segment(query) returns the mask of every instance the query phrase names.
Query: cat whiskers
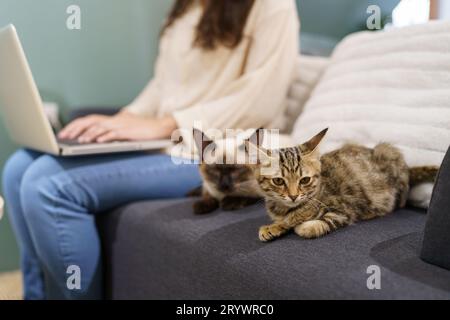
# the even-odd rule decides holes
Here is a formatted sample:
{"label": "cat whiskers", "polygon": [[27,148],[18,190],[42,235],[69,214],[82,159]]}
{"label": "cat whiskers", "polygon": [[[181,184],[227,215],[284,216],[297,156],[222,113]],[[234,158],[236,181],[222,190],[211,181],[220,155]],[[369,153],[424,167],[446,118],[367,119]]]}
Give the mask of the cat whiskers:
{"label": "cat whiskers", "polygon": [[259,199],[252,205],[256,205],[263,204],[265,205],[265,199],[263,198]]}

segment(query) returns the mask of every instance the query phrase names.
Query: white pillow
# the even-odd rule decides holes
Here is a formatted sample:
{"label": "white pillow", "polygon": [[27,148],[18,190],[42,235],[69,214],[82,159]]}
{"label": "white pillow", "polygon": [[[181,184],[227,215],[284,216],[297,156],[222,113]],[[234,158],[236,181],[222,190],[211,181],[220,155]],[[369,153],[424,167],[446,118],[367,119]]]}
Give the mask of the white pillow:
{"label": "white pillow", "polygon": [[[337,148],[347,142],[353,142],[372,147],[380,142],[389,142],[401,149],[409,166],[440,165],[450,143],[450,22],[429,22],[431,23],[386,31],[357,33],[349,36],[340,43],[334,52],[328,66],[305,106],[302,114],[296,121],[292,135],[293,141],[302,142],[326,127],[330,129],[321,147],[323,153]],[[418,192],[417,199],[423,203],[423,197],[429,198],[429,193]]]}

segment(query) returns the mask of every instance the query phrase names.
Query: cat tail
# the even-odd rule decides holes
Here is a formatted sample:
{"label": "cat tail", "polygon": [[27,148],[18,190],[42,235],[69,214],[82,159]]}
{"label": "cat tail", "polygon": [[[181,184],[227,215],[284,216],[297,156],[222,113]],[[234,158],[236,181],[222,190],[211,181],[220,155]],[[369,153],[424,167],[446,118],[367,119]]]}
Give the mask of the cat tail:
{"label": "cat tail", "polygon": [[427,182],[434,182],[438,172],[439,168],[438,166],[420,166],[416,167],[410,167],[409,170],[409,182],[411,186],[415,186],[416,185]]}

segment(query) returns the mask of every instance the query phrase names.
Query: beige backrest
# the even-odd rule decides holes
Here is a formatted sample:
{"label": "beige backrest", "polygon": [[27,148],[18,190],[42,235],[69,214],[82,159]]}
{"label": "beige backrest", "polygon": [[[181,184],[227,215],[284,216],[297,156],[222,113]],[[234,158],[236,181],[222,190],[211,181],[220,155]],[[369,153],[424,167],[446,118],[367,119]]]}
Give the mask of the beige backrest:
{"label": "beige backrest", "polygon": [[295,77],[288,94],[287,100],[285,132],[290,133],[296,120],[302,111],[305,104],[309,98],[311,93],[315,87],[329,62],[328,58],[299,55],[297,62],[297,66],[295,72]]}

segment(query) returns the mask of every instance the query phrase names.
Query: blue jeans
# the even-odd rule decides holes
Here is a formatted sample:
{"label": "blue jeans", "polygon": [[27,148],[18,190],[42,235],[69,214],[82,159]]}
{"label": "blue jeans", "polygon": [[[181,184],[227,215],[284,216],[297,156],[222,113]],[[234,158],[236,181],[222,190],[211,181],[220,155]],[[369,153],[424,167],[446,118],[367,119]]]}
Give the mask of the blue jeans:
{"label": "blue jeans", "polygon": [[[11,221],[21,252],[21,266],[24,278],[24,298],[29,299],[95,299],[102,298],[102,269],[99,237],[96,229],[94,216],[130,202],[149,199],[182,197],[190,190],[200,185],[201,181],[197,166],[193,164],[175,165],[169,155],[142,153],[104,155],[70,158],[61,158],[20,149],[8,161],[4,168],[3,183],[4,195]],[[80,287],[72,276],[79,276]]]}

